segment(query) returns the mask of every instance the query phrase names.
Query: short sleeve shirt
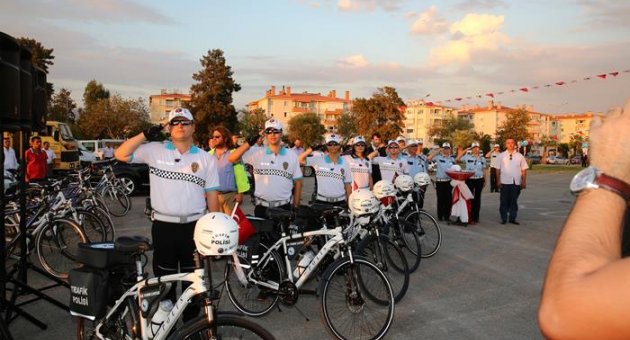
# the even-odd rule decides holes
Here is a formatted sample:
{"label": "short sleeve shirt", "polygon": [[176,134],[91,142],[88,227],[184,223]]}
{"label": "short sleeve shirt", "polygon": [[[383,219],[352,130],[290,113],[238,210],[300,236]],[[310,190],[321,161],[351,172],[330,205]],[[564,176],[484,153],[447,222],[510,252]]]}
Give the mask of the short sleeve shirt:
{"label": "short sleeve shirt", "polygon": [[171,142],[154,142],[140,145],[132,155],[130,162],[148,164],[151,190],[150,194],[152,207],[159,213],[175,216],[185,216],[204,212],[207,206],[205,192],[219,189],[219,179],[215,161],[209,154],[194,146],[182,155]]}
{"label": "short sleeve shirt", "polygon": [[450,169],[455,163],[456,165],[455,159],[452,155],[448,156],[445,156],[441,154],[437,154],[433,159],[436,165],[436,179],[441,180],[447,180],[451,178],[446,174],[446,170]]}
{"label": "short sleeve shirt", "polygon": [[46,178],[47,174],[47,155],[45,151],[41,149],[39,152],[35,152],[30,148],[25,152],[26,170],[26,175],[29,180],[35,180],[42,179]]}
{"label": "short sleeve shirt", "polygon": [[501,153],[499,152],[494,152],[494,150],[491,154],[490,159],[490,167],[495,168],[499,168],[498,159],[498,158]]}
{"label": "short sleeve shirt", "polygon": [[475,157],[474,155],[465,155],[461,157],[461,161],[464,163],[464,169],[470,171],[474,171],[475,173],[472,178],[481,178],[485,175],[483,172],[486,166],[486,160],[483,155],[479,155],[479,157]]}
{"label": "short sleeve shirt", "polygon": [[528,169],[528,165],[524,156],[518,152],[508,153],[508,151],[504,151],[499,157],[498,162],[499,162],[500,178],[501,184],[510,184],[521,185],[522,179],[522,175],[521,171]]}
{"label": "short sleeve shirt", "polygon": [[401,175],[409,172],[407,161],[408,160],[404,157],[400,155],[395,159],[390,158],[392,157],[375,157],[372,161],[373,164],[378,164],[381,173],[381,177],[383,180],[387,180],[393,183],[394,179],[397,175]]}
{"label": "short sleeve shirt", "polygon": [[409,172],[408,174],[413,178],[416,174],[420,172],[424,172],[427,173],[428,171],[427,159],[425,155],[416,155],[414,156],[407,156],[407,161]]}
{"label": "short sleeve shirt", "polygon": [[267,201],[281,201],[290,199],[292,197],[293,185],[293,181],[302,179],[302,174],[296,154],[283,147],[280,150],[278,154],[274,154],[268,146],[264,148],[255,150],[248,150],[243,156],[243,162],[252,165],[254,170],[255,190],[254,196]]}
{"label": "short sleeve shirt", "polygon": [[18,168],[18,163],[14,149],[10,147],[8,149],[3,147],[4,153],[4,168],[7,170],[12,169],[10,170],[14,170]]}
{"label": "short sleeve shirt", "polygon": [[352,187],[353,189],[369,188],[369,181],[372,171],[372,166],[370,161],[366,159],[352,157],[351,155],[347,155],[349,156],[344,156],[344,160],[347,164],[352,178]]}
{"label": "short sleeve shirt", "polygon": [[314,156],[306,158],[306,165],[314,168],[317,181],[317,194],[329,198],[338,198],[346,195],[345,185],[351,183],[352,179],[348,165],[348,163],[344,161],[344,157],[339,156],[336,163],[332,161],[328,155],[324,156]]}

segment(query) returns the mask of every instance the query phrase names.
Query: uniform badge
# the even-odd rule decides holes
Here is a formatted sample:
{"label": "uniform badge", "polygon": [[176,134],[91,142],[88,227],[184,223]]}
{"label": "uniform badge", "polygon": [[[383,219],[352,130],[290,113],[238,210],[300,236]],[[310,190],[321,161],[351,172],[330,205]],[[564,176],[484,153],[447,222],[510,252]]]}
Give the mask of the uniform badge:
{"label": "uniform badge", "polygon": [[282,166],[283,164],[283,169],[286,170],[288,169],[288,162],[283,162]]}
{"label": "uniform badge", "polygon": [[199,164],[197,162],[193,162],[191,165],[191,169],[193,173],[196,173],[197,172],[199,168]]}
{"label": "uniform badge", "polygon": [[341,174],[344,175],[345,173],[345,169],[341,168],[343,169],[340,169]]}
{"label": "uniform badge", "polygon": [[402,168],[403,167],[403,163],[401,163],[403,162],[399,163],[399,167]]}

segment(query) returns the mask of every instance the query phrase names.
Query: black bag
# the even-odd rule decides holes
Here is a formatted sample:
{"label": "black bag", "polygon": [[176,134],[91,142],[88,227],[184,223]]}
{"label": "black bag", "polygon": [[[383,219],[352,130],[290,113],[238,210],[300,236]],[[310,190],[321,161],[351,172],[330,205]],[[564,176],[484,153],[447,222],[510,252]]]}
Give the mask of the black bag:
{"label": "black bag", "polygon": [[69,272],[70,293],[70,300],[69,307],[72,315],[86,318],[90,320],[94,320],[103,316],[106,310],[108,299],[108,271],[85,267],[73,269]]}

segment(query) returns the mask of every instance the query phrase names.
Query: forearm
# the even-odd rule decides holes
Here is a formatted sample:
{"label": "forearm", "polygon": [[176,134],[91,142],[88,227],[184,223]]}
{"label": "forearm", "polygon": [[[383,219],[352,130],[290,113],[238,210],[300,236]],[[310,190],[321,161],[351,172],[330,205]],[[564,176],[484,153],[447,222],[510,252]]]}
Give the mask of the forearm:
{"label": "forearm", "polygon": [[228,155],[228,162],[232,163],[236,163],[242,156],[248,149],[249,151],[250,146],[248,143],[244,143]]}
{"label": "forearm", "polygon": [[130,160],[132,155],[135,151],[142,143],[146,141],[146,139],[143,133],[141,133],[127,140],[122,144],[118,147],[114,154],[116,159],[120,161],[127,162]]}
{"label": "forearm", "polygon": [[593,190],[583,194],[578,197],[561,234],[551,260],[545,281],[539,314],[541,328],[545,336],[556,338],[630,338],[630,333],[627,325],[626,308],[630,303],[630,293],[627,287],[630,277],[629,260],[621,260],[620,248],[623,216],[627,207],[626,202],[617,195],[604,190]]}
{"label": "forearm", "polygon": [[299,207],[299,206],[301,202],[302,184],[302,179],[298,180],[294,181],[294,182],[293,203],[294,207]]}
{"label": "forearm", "polygon": [[214,190],[206,192],[206,198],[207,208],[209,212],[221,212],[221,211],[218,198],[218,192]]}

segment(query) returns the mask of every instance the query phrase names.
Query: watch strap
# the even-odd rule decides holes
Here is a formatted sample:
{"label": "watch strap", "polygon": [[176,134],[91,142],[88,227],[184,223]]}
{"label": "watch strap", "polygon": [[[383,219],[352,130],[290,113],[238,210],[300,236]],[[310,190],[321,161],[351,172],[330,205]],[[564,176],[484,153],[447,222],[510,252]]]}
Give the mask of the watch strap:
{"label": "watch strap", "polygon": [[611,191],[619,195],[624,198],[626,202],[630,202],[630,184],[623,181],[614,177],[606,175],[605,173],[600,173],[597,179],[597,185],[601,188]]}

